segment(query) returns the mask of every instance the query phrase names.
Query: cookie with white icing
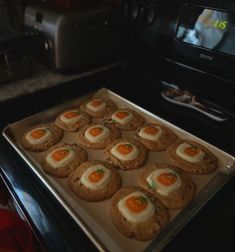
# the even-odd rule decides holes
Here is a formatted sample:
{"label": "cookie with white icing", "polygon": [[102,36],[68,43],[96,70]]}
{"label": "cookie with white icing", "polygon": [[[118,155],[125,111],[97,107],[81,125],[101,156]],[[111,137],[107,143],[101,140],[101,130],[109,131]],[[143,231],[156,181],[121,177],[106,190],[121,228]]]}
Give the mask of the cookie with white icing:
{"label": "cookie with white icing", "polygon": [[80,129],[78,133],[77,134],[77,141],[82,145],[87,148],[94,149],[104,149],[107,145],[120,137],[120,131],[116,129],[112,129],[104,125],[100,124],[90,124]]}
{"label": "cookie with white icing", "polygon": [[91,202],[100,201],[110,197],[119,189],[121,184],[121,180],[120,176],[116,170],[113,166],[105,162],[93,160],[94,161],[88,161],[79,166],[68,178],[68,185],[71,190],[77,195],[81,198],[87,201],[93,201]]}
{"label": "cookie with white icing", "polygon": [[136,138],[148,148],[149,150],[154,151],[163,151],[167,149],[171,144],[177,140],[177,135],[171,130],[167,127],[163,125],[159,124],[147,124],[142,127],[138,128],[136,134]]}
{"label": "cookie with white icing", "polygon": [[122,138],[124,139],[119,139],[111,143],[106,147],[105,152],[105,159],[110,163],[124,170],[129,170],[138,168],[145,164],[147,160],[148,156],[148,151],[146,147],[141,143],[136,140],[132,139],[128,139]]}
{"label": "cookie with white icing", "polygon": [[59,144],[49,149],[45,155],[42,161],[42,165],[41,165],[44,171],[49,174],[58,177],[66,177],[73,171],[81,164],[85,162],[87,159],[87,155],[86,151],[76,144]]}
{"label": "cookie with white icing", "polygon": [[81,128],[91,123],[91,117],[87,114],[81,111],[77,108],[70,108],[58,114],[57,118],[56,116],[55,124],[62,129],[69,132],[75,132],[79,130]]}
{"label": "cookie with white icing", "polygon": [[203,175],[209,174],[215,171],[218,167],[218,158],[210,151],[207,148],[196,142],[182,139],[178,139],[177,141],[170,146],[167,150],[168,155],[173,163],[173,164],[187,172],[192,174]]}
{"label": "cookie with white icing", "polygon": [[139,127],[143,126],[145,119],[138,113],[133,110],[129,109],[119,109],[109,114],[105,119],[105,123],[109,125],[112,128],[120,129],[121,130],[130,131],[135,130]]}
{"label": "cookie with white icing", "polygon": [[150,240],[157,237],[161,231],[167,224],[169,221],[169,216],[167,211],[163,205],[156,198],[152,198],[138,187],[124,187],[116,192],[112,199],[111,214],[112,221],[115,226],[122,234],[126,236],[137,240],[144,241]]}
{"label": "cookie with white icing", "polygon": [[140,176],[138,182],[139,186],[143,189],[159,199],[165,207],[172,209],[179,209],[185,207],[193,199],[195,192],[195,186],[193,182],[189,176],[185,173],[174,166],[168,164],[160,163],[156,163],[154,164],[150,164],[145,166],[143,171]]}
{"label": "cookie with white icing", "polygon": [[36,126],[32,128],[25,133],[21,139],[21,145],[22,145],[24,149],[36,152],[41,152],[46,150],[60,141],[63,137],[63,130],[59,128],[59,127],[52,123],[47,123],[49,124],[44,124]]}
{"label": "cookie with white icing", "polygon": [[80,109],[93,117],[97,117],[98,118],[106,116],[108,114],[116,109],[117,107],[115,103],[109,99],[97,98],[92,98],[84,102],[80,105]]}

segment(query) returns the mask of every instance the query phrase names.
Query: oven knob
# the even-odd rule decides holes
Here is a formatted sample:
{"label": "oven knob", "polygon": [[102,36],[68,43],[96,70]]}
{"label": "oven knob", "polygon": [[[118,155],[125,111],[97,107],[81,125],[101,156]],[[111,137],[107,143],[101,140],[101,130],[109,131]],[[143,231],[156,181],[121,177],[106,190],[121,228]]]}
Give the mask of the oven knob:
{"label": "oven knob", "polygon": [[145,10],[144,21],[145,23],[149,25],[152,24],[155,18],[156,14],[155,15],[155,10],[153,8],[149,8]]}
{"label": "oven knob", "polygon": [[131,11],[130,14],[132,19],[135,20],[138,16],[139,12],[139,8],[138,5],[134,4],[136,5],[134,5],[131,7]]}
{"label": "oven knob", "polygon": [[52,47],[52,45],[51,41],[47,40],[45,40],[43,44],[44,49],[45,51],[49,51]]}

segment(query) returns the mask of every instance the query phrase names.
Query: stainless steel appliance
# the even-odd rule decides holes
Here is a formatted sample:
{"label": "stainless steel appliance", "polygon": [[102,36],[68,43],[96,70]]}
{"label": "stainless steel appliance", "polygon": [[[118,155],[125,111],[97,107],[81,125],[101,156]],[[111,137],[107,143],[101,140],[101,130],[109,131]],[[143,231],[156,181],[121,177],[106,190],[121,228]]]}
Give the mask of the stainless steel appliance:
{"label": "stainless steel appliance", "polygon": [[41,3],[43,4],[30,5],[26,7],[24,21],[26,29],[31,36],[32,43],[31,41],[32,50],[42,62],[53,68],[58,70],[85,67],[93,64],[102,63],[103,61],[116,59],[117,55],[117,47],[119,39],[119,35],[113,24],[114,22],[114,9],[111,7],[102,6],[94,8],[77,8],[66,10],[53,7],[50,5]]}

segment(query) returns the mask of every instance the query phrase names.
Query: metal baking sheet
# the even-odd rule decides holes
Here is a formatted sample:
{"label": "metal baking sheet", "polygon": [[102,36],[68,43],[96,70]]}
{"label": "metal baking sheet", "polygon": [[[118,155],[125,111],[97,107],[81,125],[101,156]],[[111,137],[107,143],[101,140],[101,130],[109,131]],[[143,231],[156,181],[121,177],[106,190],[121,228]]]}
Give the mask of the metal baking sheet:
{"label": "metal baking sheet", "polygon": [[[176,234],[200,209],[216,192],[220,190],[223,186],[232,176],[234,172],[234,157],[227,153],[185,131],[165,120],[149,112],[107,89],[104,88],[97,91],[51,108],[47,110],[17,122],[8,125],[3,131],[3,135],[46,186],[81,228],[100,251],[113,251],[117,252],[122,251],[160,251]],[[205,146],[219,158],[219,168],[212,175],[190,175],[197,187],[197,191],[193,200],[188,206],[181,210],[170,210],[170,223],[165,227],[157,238],[148,242],[137,241],[126,237],[119,233],[112,223],[111,218],[107,218],[109,215],[111,204],[111,198],[100,202],[87,202],[79,198],[68,189],[67,184],[67,179],[55,178],[44,173],[40,165],[44,152],[38,153],[34,153],[23,149],[20,144],[20,139],[25,131],[35,125],[54,121],[58,113],[74,105],[79,105],[83,100],[93,96],[112,99],[120,108],[128,108],[136,111],[146,118],[146,122],[157,122],[167,126],[176,133],[179,137],[195,141]],[[129,171],[118,170],[122,180],[122,186],[137,185],[137,179],[143,168]],[[165,152],[150,152],[149,155],[148,163],[159,161],[170,163],[170,162]],[[88,153],[89,160],[96,159],[103,160],[103,150],[90,150],[85,148]],[[73,143],[76,142],[76,132],[74,133],[66,133],[61,142]],[[134,132],[122,132],[122,137],[133,137]],[[93,121],[99,122],[100,118]]]}

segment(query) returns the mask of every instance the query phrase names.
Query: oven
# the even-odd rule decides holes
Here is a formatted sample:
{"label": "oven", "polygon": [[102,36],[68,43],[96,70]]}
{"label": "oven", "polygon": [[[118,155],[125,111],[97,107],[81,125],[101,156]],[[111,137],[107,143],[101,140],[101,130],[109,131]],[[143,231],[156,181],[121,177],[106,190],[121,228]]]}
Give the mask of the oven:
{"label": "oven", "polygon": [[[123,63],[111,69],[77,80],[28,95],[3,102],[0,107],[2,117],[1,130],[8,124],[47,109],[53,106],[98,89],[104,86],[134,103],[234,156],[235,152],[235,138],[234,134],[235,116],[235,101],[233,97],[235,90],[235,82],[233,73],[230,68],[226,68],[226,64],[231,64],[233,56],[199,46],[192,45],[181,41],[177,38],[177,32],[182,21],[185,6],[195,6],[194,2],[179,1],[175,4],[170,1],[124,1],[120,23],[125,42],[122,46],[122,53]],[[96,249],[86,235],[27,165],[1,135],[0,146],[0,172],[6,184],[30,223],[32,228],[44,246],[46,251],[95,251]],[[227,250],[235,248],[233,240],[233,229],[235,222],[234,207],[235,189],[234,178],[231,178],[201,210],[183,227],[179,227],[177,234],[173,234],[163,251],[196,251],[209,249],[217,251],[220,249]],[[226,116],[226,120],[218,121],[192,108],[170,102],[162,97],[162,90],[168,86],[176,85],[182,89],[186,89],[193,93],[213,108],[220,111]],[[215,10],[215,6],[208,2],[204,2],[198,7]],[[221,58],[222,66],[214,63],[207,57]],[[217,8],[225,13],[229,2],[224,0],[224,5]]]}

